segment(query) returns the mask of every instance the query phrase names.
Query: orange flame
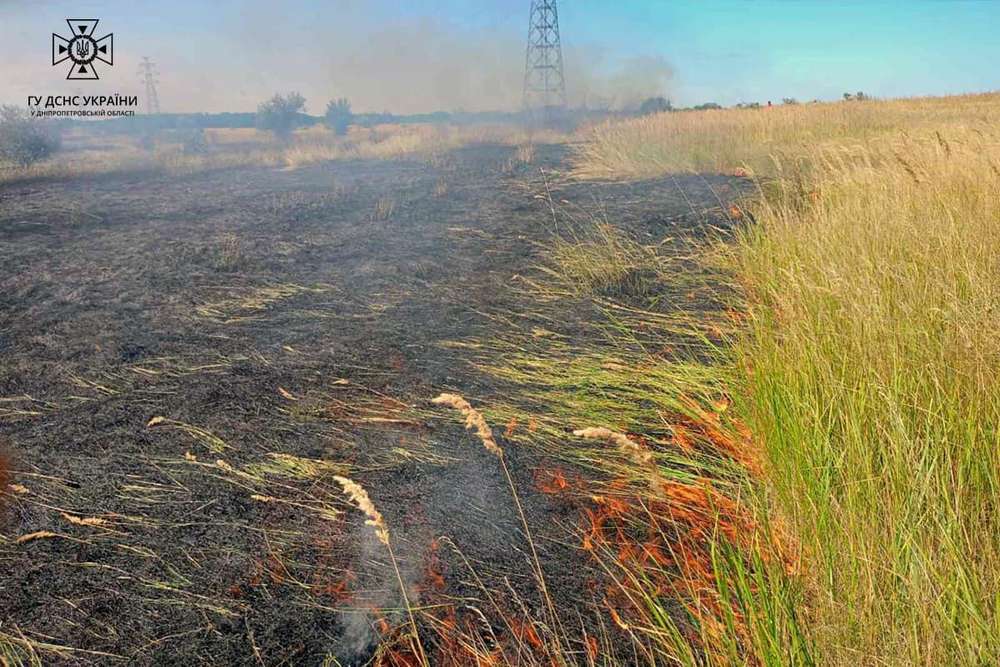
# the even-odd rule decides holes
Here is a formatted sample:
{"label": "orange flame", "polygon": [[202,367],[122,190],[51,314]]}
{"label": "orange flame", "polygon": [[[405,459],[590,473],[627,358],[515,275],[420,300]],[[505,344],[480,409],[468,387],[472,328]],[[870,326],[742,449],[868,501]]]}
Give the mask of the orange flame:
{"label": "orange flame", "polygon": [[[540,471],[536,476],[536,486],[543,492],[549,494],[557,494],[566,490],[569,485],[563,473],[559,468],[551,471]],[[548,477],[548,479],[538,479],[538,477]]]}

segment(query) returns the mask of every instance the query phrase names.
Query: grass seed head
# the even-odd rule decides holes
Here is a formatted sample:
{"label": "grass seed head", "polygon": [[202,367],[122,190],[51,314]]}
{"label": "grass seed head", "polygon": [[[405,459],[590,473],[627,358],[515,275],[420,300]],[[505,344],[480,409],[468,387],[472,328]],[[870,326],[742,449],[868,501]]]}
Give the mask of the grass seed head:
{"label": "grass seed head", "polygon": [[4,453],[0,450],[0,509],[2,509],[2,503],[3,495],[8,489],[8,485],[10,485],[10,491],[20,492],[13,487],[17,486],[10,484],[11,480],[9,461]]}
{"label": "grass seed head", "polygon": [[56,532],[42,530],[20,536],[15,541],[16,544],[24,544],[35,540],[59,537],[59,534],[55,533]]}
{"label": "grass seed head", "polygon": [[0,450],[0,491],[3,491],[7,486],[10,480],[10,467],[8,457]]}
{"label": "grass seed head", "polygon": [[373,527],[377,537],[384,545],[389,546],[389,535],[387,527],[381,514],[374,505],[364,488],[357,483],[347,478],[335,475],[334,479],[340,484],[346,494],[351,500],[368,518],[365,523]]}
{"label": "grass seed head", "polygon": [[431,401],[435,404],[448,406],[460,411],[466,418],[465,426],[469,430],[474,430],[488,451],[499,457],[503,457],[503,450],[497,443],[493,435],[492,430],[480,412],[475,409],[463,398],[456,394],[442,393]]}
{"label": "grass seed head", "polygon": [[615,446],[637,464],[644,466],[650,466],[653,462],[653,454],[630,439],[625,435],[603,427],[591,427],[577,430],[572,433],[578,437],[591,440],[599,440]]}
{"label": "grass seed head", "polygon": [[75,525],[92,527],[105,525],[107,522],[106,520],[98,517],[83,517],[72,515],[61,511],[61,516],[68,522]]}

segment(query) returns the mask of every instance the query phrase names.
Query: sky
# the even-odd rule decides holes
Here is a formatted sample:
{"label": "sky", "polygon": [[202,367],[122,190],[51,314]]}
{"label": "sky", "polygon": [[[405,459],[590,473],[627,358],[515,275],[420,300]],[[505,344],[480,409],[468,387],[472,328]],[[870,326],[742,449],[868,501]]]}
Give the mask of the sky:
{"label": "sky", "polygon": [[[0,64],[0,102],[25,106],[28,95],[98,94],[144,94],[136,69],[143,55],[158,63],[162,111],[251,111],[274,92],[298,90],[307,98],[307,111],[319,115],[330,98],[348,96],[356,111],[414,112],[513,109],[520,105],[529,0],[216,0],[196,2],[192,0],[0,0],[0,30],[5,52]],[[559,11],[570,102],[623,107],[649,96],[663,95],[681,107],[710,101],[728,105],[793,97],[800,100],[837,99],[846,91],[863,91],[878,98],[1000,90],[1000,0],[659,0],[560,0]],[[51,66],[51,33],[67,33],[65,18],[99,18],[98,36],[114,31],[115,65],[100,69],[101,81],[66,82],[64,66]]]}

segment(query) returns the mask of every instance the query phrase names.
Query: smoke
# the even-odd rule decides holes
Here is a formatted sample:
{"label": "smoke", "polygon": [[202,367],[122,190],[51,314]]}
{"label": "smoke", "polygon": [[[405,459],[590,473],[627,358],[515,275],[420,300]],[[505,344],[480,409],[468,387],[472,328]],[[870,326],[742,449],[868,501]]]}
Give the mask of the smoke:
{"label": "smoke", "polygon": [[523,75],[523,50],[512,36],[485,30],[466,31],[431,19],[419,19],[413,22],[375,28],[359,38],[339,44],[333,52],[327,54],[325,70],[331,88],[341,90],[361,108],[407,112],[445,110],[510,109],[519,102]]}
{"label": "smoke", "polygon": [[[377,22],[363,12],[354,12],[335,34],[312,34],[311,29],[283,24],[278,16],[267,14],[242,23],[243,33],[233,41],[264,45],[255,49],[250,62],[243,61],[252,74],[243,77],[241,109],[250,101],[273,94],[274,80],[301,81],[299,88],[312,103],[310,110],[316,114],[329,98],[344,96],[352,100],[356,110],[414,113],[437,111],[515,110],[521,106],[524,71],[524,34],[510,26],[468,27],[429,17],[416,17],[405,21]],[[565,49],[567,91],[571,104],[621,109],[636,105],[647,96],[666,94],[674,70],[662,56],[637,56],[613,64],[597,44]],[[219,86],[203,85],[205,95],[220,96]],[[268,25],[269,40],[261,32],[261,25]],[[291,70],[309,75],[282,76]]]}
{"label": "smoke", "polygon": [[[396,4],[380,0],[339,0],[302,9],[295,0],[285,3],[221,3],[205,14],[186,12],[183,7],[164,6],[155,24],[121,10],[121,5],[106,6],[100,29],[115,32],[115,68],[104,68],[101,81],[79,84],[87,94],[144,94],[135,70],[142,56],[149,55],[160,69],[160,99],[165,112],[250,111],[276,92],[300,91],[306,98],[308,112],[321,114],[328,99],[344,96],[351,100],[356,111],[388,111],[399,113],[450,111],[516,110],[521,105],[527,16],[510,18],[509,7],[475,5],[456,19],[430,15],[429,10],[412,10],[406,15]],[[571,104],[616,108],[632,106],[644,97],[667,94],[673,72],[663,57],[653,55],[614,60],[598,45],[577,42],[564,31],[567,90]],[[63,94],[75,91],[46,61],[45,48],[51,32],[61,30],[70,3],[26,3],[8,0],[2,4],[10,56],[0,66],[3,101],[23,104],[28,94]]]}
{"label": "smoke", "polygon": [[[524,38],[519,32],[490,29],[470,30],[428,19],[379,27],[359,38],[340,42],[324,59],[330,89],[352,99],[359,108],[400,112],[514,110],[521,106],[524,71]],[[636,56],[614,64],[601,57],[602,49],[596,47],[568,49],[564,55],[568,98],[573,106],[589,105],[620,109],[638,105],[645,97],[667,94],[674,70],[662,56]]]}
{"label": "smoke", "polygon": [[[368,569],[358,574],[358,589],[364,591],[363,598],[342,603],[343,610],[340,615],[342,632],[330,649],[341,664],[358,664],[371,650],[381,637],[376,627],[380,617],[394,627],[402,621],[406,604],[399,589],[397,580],[386,549],[368,525],[359,525],[357,535],[359,550],[356,562],[366,564]],[[416,573],[404,563],[397,563],[401,570],[401,576],[408,587],[407,594],[411,605],[420,598],[416,585]],[[386,610],[398,610],[393,613]]]}
{"label": "smoke", "polygon": [[637,108],[645,98],[656,96],[669,96],[675,70],[662,55],[643,55],[629,57],[615,64],[604,64],[601,50],[596,46],[588,50],[571,50],[567,56],[567,78],[571,104],[592,108],[621,110]]}

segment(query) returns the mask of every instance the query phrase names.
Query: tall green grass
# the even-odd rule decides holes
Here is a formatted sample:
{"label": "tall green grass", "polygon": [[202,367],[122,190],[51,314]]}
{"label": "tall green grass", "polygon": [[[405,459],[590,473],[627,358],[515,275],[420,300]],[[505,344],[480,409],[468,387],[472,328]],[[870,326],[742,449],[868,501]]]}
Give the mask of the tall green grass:
{"label": "tall green grass", "polygon": [[[765,627],[788,620],[788,610],[774,607],[792,585],[805,588],[794,614],[795,632],[776,633],[754,648],[758,655],[770,641],[803,641],[819,665],[1000,665],[1000,434],[1000,338],[1000,131],[996,130],[1000,96],[978,96],[947,99],[824,105],[769,111],[716,112],[704,118],[664,115],[635,126],[613,127],[582,151],[579,173],[600,176],[647,176],[682,169],[750,166],[760,179],[758,195],[749,207],[756,221],[717,253],[740,287],[748,323],[732,348],[731,382],[739,413],[747,420],[764,451],[765,473],[759,483],[759,511],[801,546],[802,570],[796,582],[772,580],[732,592]],[[741,582],[737,571],[719,564],[729,582]]]}
{"label": "tall green grass", "polygon": [[1000,492],[1000,385],[1000,344],[995,335],[1000,314],[1000,181],[993,160],[1000,156],[1000,141],[969,134],[941,141],[870,147],[862,160],[819,163],[812,197],[785,191],[759,204],[756,227],[748,229],[729,256],[746,286],[752,316],[746,337],[738,346],[744,407],[768,454],[768,487],[808,553],[808,575],[815,591],[813,634],[830,664],[857,664],[858,657],[884,664],[1000,664],[1000,628],[996,605],[1000,594],[1000,516],[995,511]]}

